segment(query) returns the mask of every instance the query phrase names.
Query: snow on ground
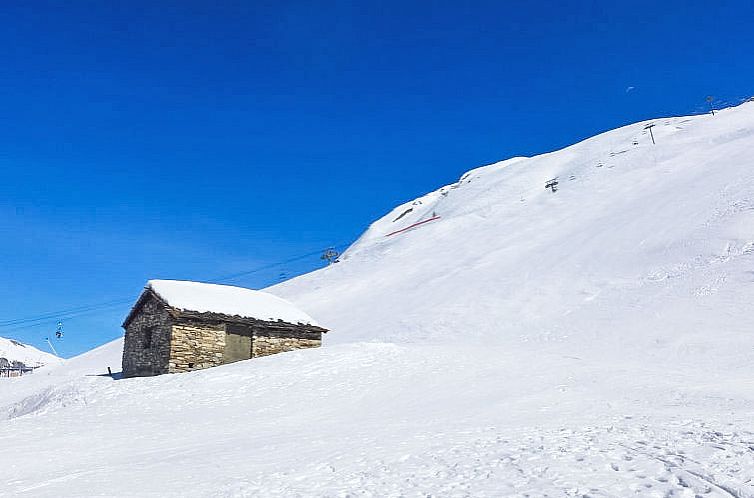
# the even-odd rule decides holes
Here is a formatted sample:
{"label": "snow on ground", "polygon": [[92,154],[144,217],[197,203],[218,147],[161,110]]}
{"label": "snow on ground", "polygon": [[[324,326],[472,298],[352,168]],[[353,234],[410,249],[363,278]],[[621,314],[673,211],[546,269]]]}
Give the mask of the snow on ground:
{"label": "snow on ground", "polygon": [[634,364],[617,364],[608,372],[601,364],[555,355],[540,355],[465,346],[376,344],[362,343],[295,352],[183,375],[113,381],[98,376],[55,386],[15,406],[0,438],[4,448],[25,447],[35,451],[10,452],[1,466],[7,496],[425,496],[545,496],[625,496],[637,493],[643,496],[725,496],[728,488],[739,496],[752,496],[754,489],[748,480],[754,473],[754,434],[749,426],[752,392],[744,379],[718,386],[699,371],[656,368],[636,372]]}
{"label": "snow on ground", "polygon": [[[754,329],[751,325],[754,278],[754,104],[746,104],[714,115],[652,120],[655,146],[642,123],[623,127],[553,153],[501,162],[471,171],[458,182],[403,205],[374,223],[337,264],[269,289],[310,313],[330,331],[323,349],[297,351],[185,374],[118,380],[99,375],[118,361],[122,343],[111,343],[56,368],[0,387],[0,478],[5,496],[560,496],[754,497]],[[437,219],[392,236],[384,236],[431,218]],[[557,177],[558,191],[545,190],[544,183]]]}
{"label": "snow on ground", "polygon": [[[85,377],[94,377],[107,375],[109,366],[113,373],[119,373],[122,369],[123,338],[120,338],[75,357],[44,366],[27,375],[20,378],[8,379],[0,379],[0,420],[7,418],[3,408],[13,407],[15,403],[26,401],[34,402],[33,399],[40,398],[39,393],[51,389],[55,386],[71,383],[75,384]],[[3,492],[0,488],[0,497]]]}

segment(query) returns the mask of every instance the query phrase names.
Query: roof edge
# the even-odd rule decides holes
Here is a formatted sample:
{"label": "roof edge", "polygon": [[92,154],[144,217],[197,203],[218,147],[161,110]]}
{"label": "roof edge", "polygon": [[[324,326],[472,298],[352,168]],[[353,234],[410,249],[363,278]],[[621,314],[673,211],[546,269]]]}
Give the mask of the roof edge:
{"label": "roof edge", "polygon": [[214,312],[201,312],[190,310],[179,309],[166,305],[176,319],[185,319],[208,320],[246,324],[256,324],[275,327],[273,326],[285,325],[299,328],[305,330],[315,332],[326,333],[330,330],[317,325],[302,323],[296,323],[290,322],[280,319],[275,321],[258,319],[253,317],[247,317],[239,315],[232,315]]}
{"label": "roof edge", "polygon": [[132,307],[121,326],[122,328],[126,329],[150,297],[155,299],[168,309],[172,309],[158,294],[153,291],[151,287],[147,284],[143,289],[136,302]]}
{"label": "roof edge", "polygon": [[300,323],[293,323],[282,320],[272,321],[238,315],[230,315],[222,313],[212,312],[201,312],[176,308],[167,303],[159,294],[152,289],[150,285],[144,286],[144,288],[122,324],[122,328],[126,329],[150,298],[157,300],[175,318],[206,320],[214,320],[228,322],[273,326],[282,324],[299,328],[314,332],[326,333],[330,330],[318,325]]}

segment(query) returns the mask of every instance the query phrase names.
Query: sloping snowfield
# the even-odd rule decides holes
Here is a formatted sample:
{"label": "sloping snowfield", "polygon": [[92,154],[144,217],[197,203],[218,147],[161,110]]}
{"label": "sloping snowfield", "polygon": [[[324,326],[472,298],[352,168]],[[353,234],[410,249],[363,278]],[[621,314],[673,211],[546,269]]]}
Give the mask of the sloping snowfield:
{"label": "sloping snowfield", "polygon": [[[710,115],[652,120],[617,129],[554,153],[507,161],[470,171],[459,182],[405,204],[374,223],[337,264],[269,289],[299,306],[330,330],[324,348],[282,354],[187,374],[115,381],[95,374],[119,368],[122,341],[109,344],[60,366],[0,386],[0,494],[7,496],[603,496],[754,497],[754,141],[754,103]],[[544,187],[557,178],[556,192]]]}
{"label": "sloping snowfield", "polygon": [[61,363],[60,359],[51,354],[42,351],[29,345],[20,343],[20,342],[0,337],[0,358],[4,358],[10,362],[19,361],[30,367],[36,367],[37,365],[54,364]]}

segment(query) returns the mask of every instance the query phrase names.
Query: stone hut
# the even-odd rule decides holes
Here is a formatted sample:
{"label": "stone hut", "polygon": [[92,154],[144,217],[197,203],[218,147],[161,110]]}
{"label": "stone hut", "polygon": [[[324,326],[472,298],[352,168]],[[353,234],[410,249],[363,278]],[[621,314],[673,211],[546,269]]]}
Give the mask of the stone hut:
{"label": "stone hut", "polygon": [[147,376],[196,370],[247,359],[303,348],[319,347],[325,329],[320,327],[305,313],[287,301],[267,293],[233,286],[170,280],[150,280],[124,322],[125,336],[123,355],[123,377]]}

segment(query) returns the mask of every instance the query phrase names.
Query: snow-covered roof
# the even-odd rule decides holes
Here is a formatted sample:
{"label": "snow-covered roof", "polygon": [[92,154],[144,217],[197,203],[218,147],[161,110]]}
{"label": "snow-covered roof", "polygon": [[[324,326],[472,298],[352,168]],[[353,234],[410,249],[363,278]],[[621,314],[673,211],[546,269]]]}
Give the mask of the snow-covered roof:
{"label": "snow-covered roof", "polygon": [[234,286],[175,280],[150,280],[146,287],[156,294],[167,304],[173,308],[187,311],[202,312],[208,312],[267,321],[282,321],[295,324],[318,325],[311,317],[288,301],[268,293]]}

